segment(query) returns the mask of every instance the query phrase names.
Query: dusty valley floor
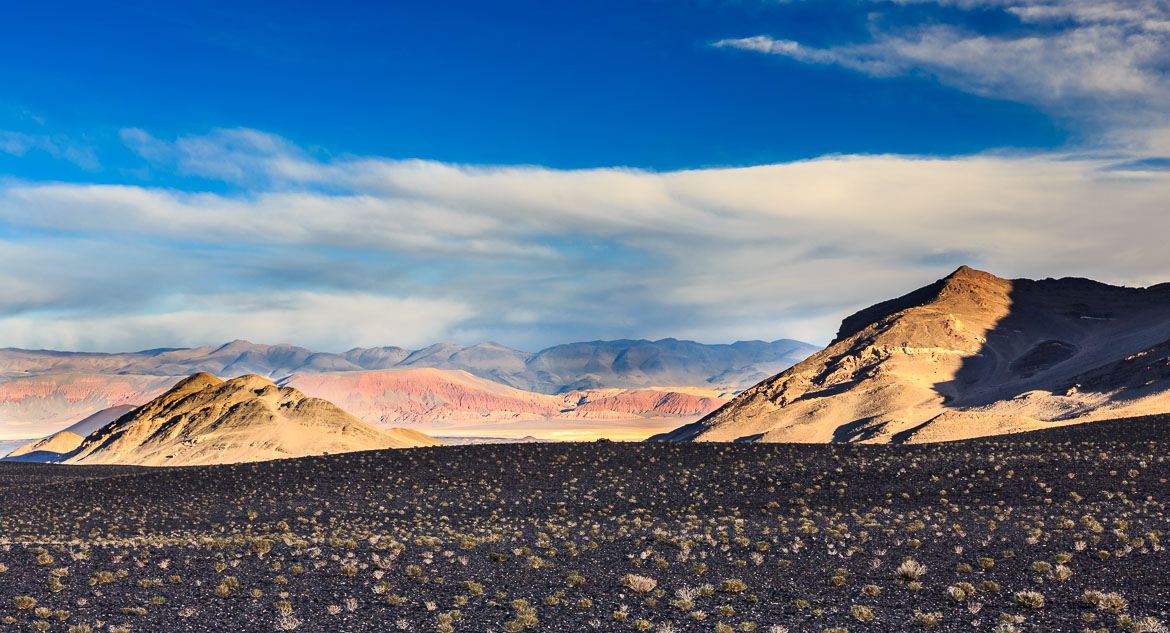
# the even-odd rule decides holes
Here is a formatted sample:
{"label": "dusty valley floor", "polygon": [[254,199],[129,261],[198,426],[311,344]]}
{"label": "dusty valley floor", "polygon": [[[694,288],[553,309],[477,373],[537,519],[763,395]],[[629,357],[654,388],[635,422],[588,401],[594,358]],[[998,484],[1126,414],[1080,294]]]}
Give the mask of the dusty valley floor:
{"label": "dusty valley floor", "polygon": [[457,446],[369,452],[241,465],[164,469],[0,463],[0,597],[0,631],[564,631],[860,632],[873,631],[1156,631],[1154,621],[1170,619],[1170,559],[1166,547],[1170,416],[1066,427],[1029,434],[931,445],[649,444],[594,443]]}

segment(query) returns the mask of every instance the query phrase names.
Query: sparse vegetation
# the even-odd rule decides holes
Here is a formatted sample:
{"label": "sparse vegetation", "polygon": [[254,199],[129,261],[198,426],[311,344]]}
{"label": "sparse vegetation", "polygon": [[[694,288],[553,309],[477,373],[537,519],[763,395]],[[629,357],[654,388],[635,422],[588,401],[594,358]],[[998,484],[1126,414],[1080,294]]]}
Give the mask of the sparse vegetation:
{"label": "sparse vegetation", "polygon": [[468,631],[615,630],[683,632],[968,631],[1157,632],[1170,605],[1158,588],[1165,578],[1166,481],[1170,478],[1169,441],[1160,421],[1100,424],[935,446],[807,445],[628,445],[620,443],[500,445],[347,454],[259,464],[155,470],[100,466],[80,468],[0,463],[5,512],[0,514],[0,596],[0,629],[76,632],[192,630],[212,621],[228,630]]}
{"label": "sparse vegetation", "polygon": [[1043,607],[1045,603],[1043,595],[1038,592],[1032,591],[1023,591],[1015,594],[1015,599],[1018,606],[1028,609],[1037,609]]}

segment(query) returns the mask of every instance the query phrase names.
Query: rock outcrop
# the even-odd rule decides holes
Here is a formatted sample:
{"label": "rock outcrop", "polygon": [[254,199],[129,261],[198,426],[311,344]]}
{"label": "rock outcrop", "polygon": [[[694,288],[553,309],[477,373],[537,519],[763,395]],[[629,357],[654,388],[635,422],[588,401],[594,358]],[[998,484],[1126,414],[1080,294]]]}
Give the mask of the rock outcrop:
{"label": "rock outcrop", "polygon": [[377,430],[327,401],[306,396],[294,388],[279,386],[260,376],[247,375],[225,381],[206,373],[197,373],[183,380],[161,396],[93,432],[58,461],[76,464],[188,465],[243,462],[365,450],[436,445],[442,442],[410,429]]}
{"label": "rock outcrop", "polygon": [[913,442],[954,440],[1100,419],[1170,411],[1170,283],[1146,288],[1116,287],[1084,279],[1008,280],[963,266],[947,277],[904,296],[872,306],[844,319],[836,339],[824,350],[748,390],[699,421],[651,439],[660,440],[803,442]]}

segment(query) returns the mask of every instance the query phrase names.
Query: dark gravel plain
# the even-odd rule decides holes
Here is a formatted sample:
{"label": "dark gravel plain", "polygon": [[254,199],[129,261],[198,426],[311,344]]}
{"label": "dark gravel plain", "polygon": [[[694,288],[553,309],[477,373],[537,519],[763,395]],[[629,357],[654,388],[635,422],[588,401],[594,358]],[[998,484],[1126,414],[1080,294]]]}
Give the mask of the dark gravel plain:
{"label": "dark gravel plain", "polygon": [[0,462],[0,631],[477,631],[758,631],[767,633],[901,631],[1156,632],[1170,616],[1170,560],[1166,548],[1170,416],[1090,424],[990,439],[917,446],[591,443],[487,445],[368,452],[240,465],[179,468],[79,467]]}

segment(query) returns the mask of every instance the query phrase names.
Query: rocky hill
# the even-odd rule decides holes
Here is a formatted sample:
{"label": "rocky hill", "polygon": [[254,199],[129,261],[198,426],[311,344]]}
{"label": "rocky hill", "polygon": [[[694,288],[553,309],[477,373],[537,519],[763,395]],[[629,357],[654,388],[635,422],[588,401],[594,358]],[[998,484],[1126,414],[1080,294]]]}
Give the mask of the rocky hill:
{"label": "rocky hill", "polygon": [[1170,283],[1146,288],[1116,287],[1085,279],[1006,280],[964,266],[947,277],[904,296],[867,308],[845,319],[835,340],[824,350],[746,391],[707,417],[652,439],[664,440],[842,442],[915,442],[952,440],[1108,418],[1170,411]]}
{"label": "rocky hill", "polygon": [[83,439],[67,430],[17,451],[14,455],[37,453],[50,458],[37,460],[79,464],[180,465],[230,463],[378,449],[436,445],[442,443],[422,433],[406,429],[377,430],[327,401],[309,397],[290,387],[282,387],[253,374],[224,381],[203,372],[184,379],[159,397],[98,429]]}

